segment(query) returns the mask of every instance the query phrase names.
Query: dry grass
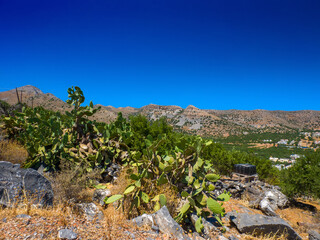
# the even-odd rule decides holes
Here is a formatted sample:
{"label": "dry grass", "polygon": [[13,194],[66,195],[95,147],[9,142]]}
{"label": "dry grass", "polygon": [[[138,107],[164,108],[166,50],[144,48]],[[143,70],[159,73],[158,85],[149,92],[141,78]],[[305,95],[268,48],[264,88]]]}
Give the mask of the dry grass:
{"label": "dry grass", "polygon": [[68,204],[76,202],[88,202],[92,201],[92,197],[94,189],[87,187],[91,184],[96,182],[100,177],[99,171],[97,170],[89,173],[83,174],[78,174],[83,170],[73,170],[70,168],[64,168],[62,171],[47,175],[50,181],[54,192],[55,200],[56,204]]}
{"label": "dry grass", "polygon": [[4,141],[0,141],[0,161],[6,161],[10,162],[14,164],[23,164],[26,160],[28,156],[28,152],[24,149],[25,148],[16,141],[10,140],[2,140]]}
{"label": "dry grass", "polygon": [[[14,208],[0,209],[0,219],[6,218],[6,222],[0,221],[0,239],[29,239],[27,236],[32,236],[30,239],[57,239],[58,233],[59,230],[65,228],[73,229],[81,239],[104,239],[108,240],[119,239],[131,239],[130,234],[134,234],[136,239],[146,239],[150,238],[158,240],[163,239],[169,239],[169,237],[161,234],[157,236],[142,229],[138,228],[127,220],[125,216],[121,212],[116,210],[111,206],[106,209],[102,209],[105,217],[99,221],[91,221],[87,220],[82,216],[77,215],[73,212],[72,207],[60,204],[61,205],[56,205],[52,208],[44,209],[31,208],[29,211],[27,207],[22,206]],[[19,214],[27,214],[32,217],[29,219],[20,219],[15,217]],[[33,237],[36,232],[37,236]]]}
{"label": "dry grass", "polygon": [[313,214],[312,213],[302,209],[290,207],[285,209],[280,209],[276,211],[279,216],[290,224],[299,234],[303,239],[307,239],[308,233],[306,233],[310,230],[315,230],[319,232],[320,230],[320,222],[319,213]]}
{"label": "dry grass", "polygon": [[240,239],[247,240],[287,240],[287,238],[285,234],[278,235],[274,234],[270,234],[259,236],[258,236],[253,233],[252,235],[245,235]]}
{"label": "dry grass", "polygon": [[[160,186],[155,186],[155,184],[150,181],[145,183],[141,190],[149,194],[150,200],[155,196],[159,194],[164,194],[168,200],[166,205],[170,213],[173,217],[177,215],[176,209],[179,204],[179,199],[177,193],[173,188],[173,187],[168,184],[164,184]],[[144,213],[154,213],[153,209],[155,202],[150,201],[148,204],[142,203],[140,207],[139,212],[134,208],[130,213],[129,211],[131,204],[131,199],[127,198],[124,202],[123,207],[126,217],[130,219],[138,216]],[[109,187],[112,194],[123,194],[126,188],[131,182],[127,173],[127,169],[123,169],[120,174],[117,180],[113,185]]]}

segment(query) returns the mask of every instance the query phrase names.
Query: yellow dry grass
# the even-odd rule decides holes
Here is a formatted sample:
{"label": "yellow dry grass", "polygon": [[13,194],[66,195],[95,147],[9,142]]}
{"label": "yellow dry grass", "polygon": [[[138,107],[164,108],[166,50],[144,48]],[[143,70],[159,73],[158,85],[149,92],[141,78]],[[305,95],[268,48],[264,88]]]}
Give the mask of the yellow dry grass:
{"label": "yellow dry grass", "polygon": [[7,161],[16,164],[23,164],[26,160],[28,156],[28,152],[24,149],[25,148],[16,141],[12,140],[2,140],[4,141],[0,141],[0,161]]}

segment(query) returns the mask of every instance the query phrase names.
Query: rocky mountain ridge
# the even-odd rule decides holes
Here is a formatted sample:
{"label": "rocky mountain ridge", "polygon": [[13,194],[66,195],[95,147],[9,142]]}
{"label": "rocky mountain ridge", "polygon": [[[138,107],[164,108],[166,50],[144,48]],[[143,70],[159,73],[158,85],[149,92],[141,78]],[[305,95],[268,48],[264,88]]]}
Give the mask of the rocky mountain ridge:
{"label": "rocky mountain ridge", "polygon": [[[141,114],[146,116],[152,120],[156,120],[162,117],[166,117],[170,123],[178,130],[205,136],[222,136],[237,135],[249,132],[289,132],[297,130],[320,130],[320,111],[307,110],[297,111],[290,111],[246,110],[206,110],[190,105],[185,109],[181,107],[172,105],[170,106],[164,106],[152,104],[144,106],[140,108],[126,107],[116,108],[112,106],[104,106],[98,103],[95,107],[101,106],[101,110],[96,113],[94,119],[98,121],[109,122],[115,119],[120,111],[126,117],[135,114]],[[17,88],[20,100],[30,106],[42,106],[48,109],[62,112],[71,110],[69,105],[60,99],[49,93],[44,93],[39,89],[30,85]],[[16,89],[8,91],[0,92],[0,100],[6,101],[10,104],[17,104],[17,96]]]}

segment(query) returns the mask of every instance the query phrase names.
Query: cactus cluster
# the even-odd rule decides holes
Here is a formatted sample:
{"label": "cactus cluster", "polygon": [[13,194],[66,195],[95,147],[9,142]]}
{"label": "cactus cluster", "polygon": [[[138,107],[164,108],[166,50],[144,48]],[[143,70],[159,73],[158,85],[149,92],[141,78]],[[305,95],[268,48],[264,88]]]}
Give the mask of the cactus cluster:
{"label": "cactus cluster", "polygon": [[157,210],[167,204],[168,198],[165,193],[159,193],[158,189],[164,185],[168,185],[185,200],[184,204],[177,212],[176,220],[181,223],[194,212],[199,216],[196,226],[198,232],[203,228],[202,219],[212,214],[221,223],[220,216],[224,214],[222,203],[231,197],[225,193],[216,198],[211,194],[215,187],[213,183],[219,179],[219,175],[215,172],[211,155],[215,144],[211,141],[195,136],[186,135],[174,132],[164,119],[150,122],[143,116],[134,116],[127,120],[120,113],[116,121],[109,124],[96,122],[89,119],[100,108],[94,108],[92,102],[87,106],[81,106],[85,99],[83,93],[79,87],[68,88],[68,98],[67,103],[73,106],[72,111],[64,114],[47,110],[40,107],[33,108],[25,107],[21,111],[10,117],[2,117],[3,128],[7,131],[9,137],[15,137],[25,146],[29,154],[25,167],[38,167],[43,164],[47,170],[59,171],[61,162],[67,162],[74,166],[87,172],[100,168],[102,175],[110,163],[115,162],[127,167],[129,179],[128,185],[122,194],[113,195],[105,199],[105,203],[109,204],[118,201],[119,205],[123,207],[126,200],[130,203],[129,212],[136,210],[139,214],[141,209]]}

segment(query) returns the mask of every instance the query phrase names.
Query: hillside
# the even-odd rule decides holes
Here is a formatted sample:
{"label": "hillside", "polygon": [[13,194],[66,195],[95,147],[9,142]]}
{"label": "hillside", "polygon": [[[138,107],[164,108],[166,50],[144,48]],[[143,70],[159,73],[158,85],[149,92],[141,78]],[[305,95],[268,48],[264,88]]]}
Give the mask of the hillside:
{"label": "hillside", "polygon": [[[101,110],[94,116],[97,121],[109,122],[116,119],[118,113],[122,112],[125,117],[134,114],[141,114],[147,116],[150,120],[155,120],[165,116],[173,126],[179,130],[204,136],[221,136],[226,137],[232,135],[237,135],[249,133],[264,133],[268,132],[275,133],[281,133],[290,132],[298,130],[320,130],[320,111],[305,110],[301,111],[279,111],[257,110],[203,110],[191,105],[184,109],[178,106],[163,106],[151,104],[140,108],[124,107],[118,108],[97,104],[95,107],[101,106]],[[42,106],[48,109],[63,112],[70,109],[68,105],[63,101],[50,93],[44,93],[39,89],[30,85],[18,87],[19,96],[23,102],[30,106]],[[8,91],[0,92],[0,100],[6,101],[10,104],[17,104],[17,98],[16,89]]]}

